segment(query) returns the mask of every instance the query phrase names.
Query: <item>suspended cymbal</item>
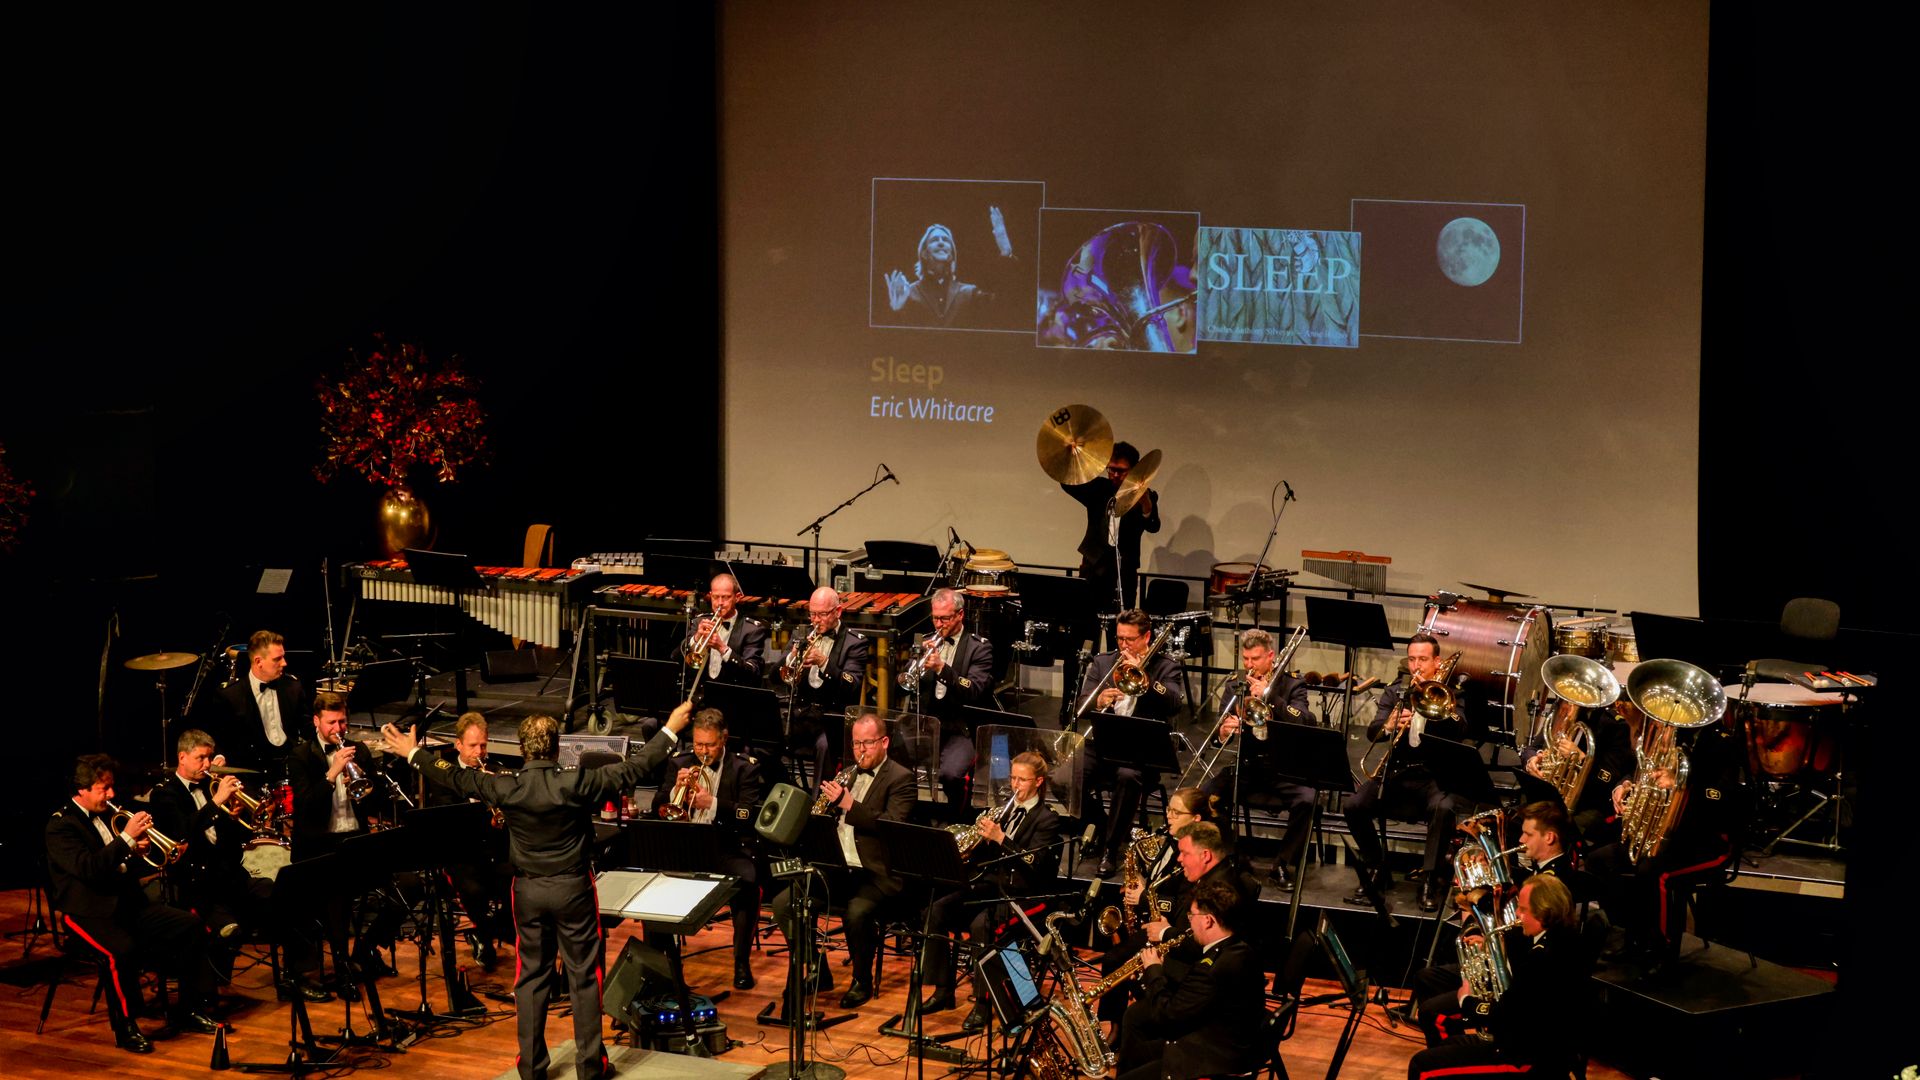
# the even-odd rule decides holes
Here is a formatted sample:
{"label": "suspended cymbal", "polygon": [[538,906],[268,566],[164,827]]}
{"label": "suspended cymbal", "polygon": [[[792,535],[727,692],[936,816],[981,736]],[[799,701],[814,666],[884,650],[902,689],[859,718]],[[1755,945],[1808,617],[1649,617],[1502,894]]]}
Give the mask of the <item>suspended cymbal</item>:
{"label": "suspended cymbal", "polygon": [[129,669],[144,671],[165,671],[196,663],[200,658],[199,654],[179,652],[160,652],[132,658],[124,662],[124,666]]}
{"label": "suspended cymbal", "polygon": [[1088,405],[1074,404],[1055,410],[1043,422],[1036,439],[1037,456],[1043,471],[1056,482],[1069,485],[1085,483],[1104,473],[1113,445],[1111,426],[1101,413]]}
{"label": "suspended cymbal", "polygon": [[1461,584],[1467,587],[1480,590],[1488,593],[1491,600],[1495,602],[1502,602],[1508,597],[1533,598],[1532,594],[1528,594],[1462,581]]}
{"label": "suspended cymbal", "polygon": [[1128,513],[1145,493],[1154,477],[1161,462],[1161,451],[1156,449],[1149,452],[1130,470],[1115,495],[1114,515],[1118,516]]}

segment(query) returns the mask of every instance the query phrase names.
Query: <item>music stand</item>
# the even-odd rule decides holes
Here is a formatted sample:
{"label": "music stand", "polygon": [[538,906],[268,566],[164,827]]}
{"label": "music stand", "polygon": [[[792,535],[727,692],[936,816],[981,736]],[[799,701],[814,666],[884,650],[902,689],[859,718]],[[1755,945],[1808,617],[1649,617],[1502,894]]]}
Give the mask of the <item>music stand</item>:
{"label": "music stand", "polygon": [[[1349,794],[1356,791],[1352,768],[1347,756],[1345,736],[1333,728],[1291,722],[1271,722],[1267,725],[1268,737],[1264,762],[1272,778],[1314,787],[1318,795]],[[1316,845],[1310,843],[1302,845],[1292,876],[1285,938],[1291,941],[1296,930],[1308,853]],[[1318,817],[1322,804],[1316,797],[1313,813]]]}
{"label": "music stand", "polygon": [[901,571],[911,573],[935,573],[940,569],[942,560],[940,549],[930,544],[890,540],[868,540],[865,544],[869,565],[877,569]]}
{"label": "music stand", "polygon": [[[627,868],[598,873],[595,886],[601,916],[641,920],[651,931],[680,935],[696,934],[733,892],[738,879],[726,875],[664,872]],[[683,1053],[699,1057],[712,1056],[697,1033],[691,996],[677,962],[672,965],[683,1028]]]}
{"label": "music stand", "polygon": [[773,690],[720,682],[703,682],[702,699],[703,706],[718,709],[726,719],[730,735],[743,741],[746,746],[759,749],[778,760],[787,749],[783,732],[780,699]]}
{"label": "music stand", "polygon": [[925,1036],[921,1004],[924,975],[925,944],[931,936],[932,898],[943,889],[959,889],[972,875],[960,855],[955,836],[945,829],[883,819],[877,822],[877,830],[887,849],[889,873],[924,883],[927,890],[922,909],[922,929],[912,964],[906,1009],[880,1025],[880,1034],[906,1039],[912,1052],[923,1061],[928,1057],[952,1063],[970,1063],[966,1052],[945,1045],[947,1041],[968,1037],[962,1032],[933,1037]]}
{"label": "music stand", "polygon": [[402,553],[415,583],[441,587],[454,592],[472,592],[482,589],[485,583],[475,570],[471,558],[463,554],[430,551],[425,549],[407,548]]}
{"label": "music stand", "polygon": [[683,665],[677,661],[657,660],[619,655],[608,656],[606,669],[612,696],[619,711],[665,716],[680,702],[680,678]]}
{"label": "music stand", "polygon": [[[339,854],[329,854],[292,863],[282,868],[274,880],[273,897],[290,933],[299,933],[312,942],[319,927],[325,902],[344,888]],[[298,992],[291,995],[289,1053],[283,1062],[232,1062],[231,1068],[248,1073],[286,1073],[298,1077],[310,1072],[335,1069],[339,1064],[337,1059],[344,1046],[323,1051],[314,1035],[306,1002]],[[347,1022],[350,1027],[353,1005],[349,1002],[346,1007]],[[298,981],[300,973],[283,973],[283,977]],[[317,937],[325,939],[322,930]]]}
{"label": "music stand", "polygon": [[814,580],[803,567],[770,564],[740,563],[732,570],[742,593],[778,601],[807,601],[816,587]]}
{"label": "music stand", "polygon": [[413,693],[416,683],[416,662],[409,658],[365,664],[358,672],[348,693],[347,709],[350,714],[364,712],[373,722],[375,707],[406,699]]}
{"label": "music stand", "polygon": [[[452,913],[449,909],[445,875],[437,872],[454,865],[487,861],[486,840],[493,833],[489,826],[490,808],[483,803],[463,802],[410,810],[402,816],[402,828],[392,831],[410,838],[405,850],[412,857],[411,866],[418,871],[426,892],[424,922],[417,920],[418,976],[421,997],[419,1007],[412,1013],[390,1008],[390,1015],[428,1027],[459,1021],[486,1010],[467,988],[456,964]],[[449,1014],[435,1014],[427,1002],[428,943],[437,937],[442,963],[442,973],[449,995]]]}
{"label": "music stand", "polygon": [[650,818],[641,818],[627,821],[628,861],[631,865],[652,867],[662,871],[681,873],[707,873],[715,863],[714,854],[721,850],[721,826],[716,823],[698,823]]}
{"label": "music stand", "polygon": [[693,557],[648,551],[643,554],[645,560],[642,577],[645,583],[693,593],[697,597],[707,590],[718,563],[706,557]]}
{"label": "music stand", "polygon": [[[1393,651],[1394,645],[1383,604],[1347,600],[1310,594],[1305,597],[1307,625],[1311,627],[1310,638],[1317,644],[1337,644],[1343,646],[1342,670],[1353,671],[1356,665],[1356,651],[1363,648]],[[1342,688],[1342,734],[1348,734],[1352,720],[1352,681],[1348,680]]]}

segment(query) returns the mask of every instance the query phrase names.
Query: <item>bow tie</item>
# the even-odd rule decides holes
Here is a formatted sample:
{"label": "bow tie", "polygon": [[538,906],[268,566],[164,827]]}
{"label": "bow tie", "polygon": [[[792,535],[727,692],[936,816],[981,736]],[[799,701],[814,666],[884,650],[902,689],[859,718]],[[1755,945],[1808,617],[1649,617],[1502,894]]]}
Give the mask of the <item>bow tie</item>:
{"label": "bow tie", "polygon": [[874,777],[877,773],[877,769],[861,768],[856,768],[855,773],[856,777],[861,776]]}

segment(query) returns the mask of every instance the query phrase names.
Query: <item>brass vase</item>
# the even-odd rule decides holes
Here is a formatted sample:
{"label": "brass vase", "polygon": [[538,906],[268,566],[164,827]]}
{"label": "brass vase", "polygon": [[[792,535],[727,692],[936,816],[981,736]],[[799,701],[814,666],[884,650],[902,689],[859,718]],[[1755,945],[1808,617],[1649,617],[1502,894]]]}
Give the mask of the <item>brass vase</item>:
{"label": "brass vase", "polygon": [[386,489],[381,498],[379,511],[380,527],[384,547],[389,556],[398,556],[405,548],[422,548],[431,546],[431,521],[428,506],[405,484]]}

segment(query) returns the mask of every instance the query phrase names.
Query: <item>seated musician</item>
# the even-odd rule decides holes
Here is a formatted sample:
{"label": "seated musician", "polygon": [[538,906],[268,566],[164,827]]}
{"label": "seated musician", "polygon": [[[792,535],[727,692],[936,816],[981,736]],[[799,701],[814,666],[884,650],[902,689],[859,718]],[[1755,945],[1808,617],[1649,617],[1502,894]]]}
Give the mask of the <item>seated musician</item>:
{"label": "seated musician", "polygon": [[1287,868],[1296,864],[1310,838],[1317,788],[1273,779],[1272,741],[1265,726],[1244,725],[1245,702],[1254,698],[1268,703],[1273,722],[1312,724],[1307,684],[1287,673],[1275,671],[1277,657],[1270,634],[1257,628],[1242,634],[1240,648],[1245,677],[1231,680],[1224,691],[1232,705],[1220,725],[1218,737],[1225,741],[1245,732],[1252,738],[1242,738],[1240,755],[1246,762],[1245,769],[1225,768],[1203,784],[1203,790],[1231,805],[1238,773],[1240,803],[1274,807],[1287,813],[1287,825],[1268,879],[1285,888],[1288,883]]}
{"label": "seated musician", "polygon": [[[1441,791],[1422,761],[1421,748],[1413,745],[1409,732],[1414,714],[1405,702],[1410,682],[1399,679],[1383,692],[1367,735],[1373,743],[1396,738],[1386,755],[1384,777],[1363,781],[1356,792],[1347,798],[1344,811],[1357,852],[1360,887],[1344,900],[1359,906],[1373,906],[1372,892],[1384,891],[1390,880],[1380,829],[1380,819],[1389,815],[1402,820],[1426,821],[1428,829],[1423,864],[1413,876],[1422,880],[1419,904],[1424,911],[1437,911],[1451,874],[1445,850],[1453,835],[1459,800]],[[1407,671],[1411,680],[1432,681],[1440,671],[1438,639],[1423,632],[1411,637],[1406,650]],[[1423,722],[1425,731],[1437,737],[1458,740],[1467,734],[1465,723],[1457,715]]]}
{"label": "seated musician", "polygon": [[[498,965],[497,943],[512,941],[515,936],[510,895],[512,868],[507,859],[504,830],[494,827],[485,841],[486,858],[447,866],[447,879],[472,925],[473,958],[489,973]],[[496,773],[488,758],[489,730],[485,715],[471,710],[462,714],[456,722],[454,744],[436,756],[449,760],[457,770],[473,770],[483,774]],[[435,806],[470,801],[443,787],[428,784],[424,790],[424,805]]]}
{"label": "seated musician", "polygon": [[[1260,885],[1239,868],[1234,858],[1230,841],[1216,822],[1194,821],[1176,831],[1177,855],[1185,884],[1167,917],[1156,919],[1142,927],[1147,944],[1164,944],[1185,929],[1185,914],[1195,892],[1204,882],[1213,881],[1232,886],[1237,900],[1231,922],[1238,927],[1241,936],[1251,941],[1257,940],[1259,926],[1256,920],[1260,893]],[[1196,956],[1198,950],[1189,943],[1173,950],[1166,958],[1175,965],[1174,973]]]}
{"label": "seated musician", "polygon": [[[671,757],[668,767],[672,781],[656,788],[651,810],[655,816],[666,816],[662,812],[672,806],[692,823],[717,823],[722,834],[720,849],[713,852],[713,863],[705,869],[737,878],[737,887],[729,903],[733,923],[734,987],[749,990],[756,984],[749,962],[760,915],[760,898],[753,844],[753,819],[769,785],[755,756],[727,752],[727,724],[719,709],[700,709],[692,721],[692,752]],[[651,934],[650,943],[663,950],[669,943]]]}
{"label": "seated musician", "polygon": [[[1610,842],[1618,832],[1614,819],[1610,793],[1618,783],[1632,774],[1635,763],[1631,731],[1626,722],[1610,710],[1587,710],[1582,716],[1593,734],[1595,761],[1587,780],[1579,794],[1576,806],[1565,807],[1571,817],[1570,828],[1563,834],[1566,848],[1571,851],[1578,842],[1585,850]],[[1520,784],[1528,799],[1561,801],[1560,792],[1548,781],[1542,769],[1545,734],[1544,724],[1520,752],[1520,759],[1526,773]],[[1580,750],[1570,739],[1560,739],[1556,752],[1569,760],[1579,759]]]}
{"label": "seated musician", "polygon": [[[1122,905],[1132,913],[1133,930],[1127,931],[1125,921],[1116,941],[1102,954],[1101,974],[1110,974],[1139,952],[1146,941],[1145,926],[1171,917],[1179,893],[1186,889],[1177,834],[1190,824],[1201,820],[1217,825],[1217,801],[1204,794],[1199,788],[1179,788],[1168,796],[1165,828],[1135,837],[1123,858]],[[1117,1025],[1128,1002],[1128,994],[1118,989],[1102,997],[1097,1010],[1099,1020]]]}
{"label": "seated musician", "polygon": [[[180,979],[180,990],[168,1023],[174,1029],[212,1033],[218,1026],[201,1011],[213,988],[213,972],[204,959],[208,932],[191,912],[148,900],[140,879],[152,869],[141,857],[153,852],[152,815],[140,810],[114,826],[114,761],[102,753],[78,757],[71,773],[70,800],[54,811],[45,828],[51,908],[58,912],[84,954],[98,955],[112,974],[106,987],[110,1022],[119,1048],[146,1054],[154,1048],[135,1022],[141,1011],[140,971],[151,964]],[[184,837],[164,833],[171,841],[186,842]]]}
{"label": "seated musician", "polygon": [[[375,767],[366,745],[346,738],[347,706],[345,695],[324,690],[313,696],[311,725],[306,736],[295,741],[287,755],[288,778],[293,793],[294,817],[291,858],[295,863],[337,852],[345,839],[368,831],[367,810],[349,789],[349,766],[370,774]],[[355,985],[364,979],[395,973],[377,954],[376,948],[391,947],[404,913],[385,907],[356,938],[351,958],[360,978],[343,971],[351,902],[349,898],[326,898],[318,914],[334,953],[336,988],[351,1001],[359,993]],[[320,952],[306,933],[294,932],[287,940],[287,968],[296,979],[308,979],[287,987],[288,971],[282,971],[283,995],[290,989],[305,993],[321,969]],[[376,792],[367,802],[381,798]]]}
{"label": "seated musician", "polygon": [[708,594],[713,612],[696,619],[678,648],[679,656],[686,657],[689,651],[711,640],[707,649],[706,680],[748,686],[758,686],[762,679],[769,633],[765,623],[738,613],[739,589],[732,575],[723,573],[712,578]]}
{"label": "seated musician", "polygon": [[187,841],[185,855],[168,871],[179,904],[198,914],[212,936],[207,953],[221,984],[230,982],[235,952],[242,943],[241,928],[258,923],[271,893],[271,881],[249,875],[242,863],[243,848],[254,832],[227,811],[242,807],[234,796],[243,786],[237,775],[224,775],[210,784],[209,775],[215,760],[215,742],[208,733],[195,729],[183,733],[176,742],[176,769],[148,794],[155,825],[165,836]]}
{"label": "seated musician", "polygon": [[[1115,623],[1116,650],[1095,656],[1089,665],[1078,705],[1079,710],[1093,709],[1153,720],[1171,720],[1186,703],[1179,662],[1158,653],[1146,662],[1144,689],[1136,697],[1115,683],[1114,672],[1124,659],[1129,671],[1139,668],[1151,645],[1153,633],[1151,617],[1137,608],[1120,613]],[[1082,812],[1083,818],[1104,831],[1097,845],[1101,854],[1098,875],[1106,878],[1114,874],[1118,857],[1138,815],[1144,789],[1159,784],[1157,771],[1103,764],[1098,745],[1098,719],[1093,717],[1085,745],[1086,776]],[[1110,821],[1099,796],[1106,790],[1114,791],[1114,807]]]}
{"label": "seated musician", "polygon": [[1121,1080],[1181,1079],[1252,1073],[1262,1064],[1265,1011],[1264,974],[1254,947],[1239,931],[1249,913],[1229,883],[1205,880],[1189,896],[1182,920],[1190,930],[1195,959],[1183,968],[1173,970],[1158,946],[1142,950],[1143,974],[1140,1000],[1128,1007],[1122,1025],[1118,1064]]}
{"label": "seated musician", "polygon": [[1575,1027],[1566,1023],[1569,1004],[1579,1001],[1590,966],[1577,932],[1574,900],[1564,883],[1551,875],[1534,876],[1521,886],[1517,902],[1520,927],[1506,932],[1505,953],[1510,969],[1509,986],[1493,1001],[1474,996],[1472,985],[1463,982],[1454,995],[1458,1012],[1478,1018],[1491,1035],[1491,1040],[1451,1039],[1415,1053],[1408,1065],[1408,1080],[1461,1080],[1468,1077],[1525,1075],[1566,1076],[1576,1058]]}
{"label": "seated musician", "polygon": [[291,747],[304,736],[308,711],[307,693],[297,678],[287,672],[285,638],[273,630],[256,630],[248,641],[249,670],[246,676],[222,688],[218,696],[224,715],[212,731],[233,763],[261,769],[276,781],[284,777],[284,760]]}
{"label": "seated musician", "polygon": [[[1011,903],[970,903],[999,897],[1027,897],[1051,893],[1057,880],[1059,853],[1055,846],[1061,830],[1061,819],[1042,799],[1048,769],[1044,757],[1031,751],[1014,756],[1009,768],[1010,803],[978,826],[982,840],[969,854],[969,862],[982,868],[976,882],[933,900],[928,916],[931,935],[925,943],[922,968],[934,982],[935,990],[921,1005],[925,1013],[955,1008],[957,980],[948,933],[964,926],[977,951],[991,946],[997,929],[1015,917]],[[962,1026],[968,1033],[986,1028],[990,1003],[976,975],[974,980],[973,1005]]]}
{"label": "seated musician", "polygon": [[[843,1008],[853,1008],[871,999],[877,916],[882,904],[902,891],[903,881],[888,872],[885,846],[877,834],[876,821],[906,821],[916,801],[912,771],[888,757],[889,739],[883,722],[871,713],[855,721],[850,732],[855,766],[820,787],[825,813],[834,817],[841,851],[851,872],[847,882],[834,888],[834,895],[848,896],[842,923],[853,970],[850,986],[839,1002]],[[791,944],[800,929],[810,929],[811,920],[796,922],[791,888],[780,893],[771,904],[775,920]],[[818,977],[818,990],[832,989],[831,969],[823,961],[810,976]]]}
{"label": "seated musician", "polygon": [[865,635],[844,625],[841,616],[843,601],[833,588],[823,585],[812,593],[808,605],[809,633],[805,636],[796,635],[789,648],[787,672],[792,674],[791,687],[793,714],[792,736],[796,750],[812,753],[816,780],[831,775],[831,733],[843,723],[844,709],[861,702],[872,646]]}
{"label": "seated musician", "polygon": [[925,640],[913,646],[927,656],[923,673],[916,686],[914,711],[938,718],[941,724],[939,766],[940,783],[946,794],[949,815],[954,821],[971,820],[968,781],[976,758],[971,726],[964,715],[965,707],[991,707],[993,651],[990,641],[967,630],[964,624],[964,594],[945,588],[933,592],[930,607],[937,647],[930,647]]}
{"label": "seated musician", "polygon": [[[1636,825],[1623,816],[1621,840],[1593,851],[1586,864],[1600,880],[1601,906],[1624,940],[1609,945],[1608,958],[1623,957],[1653,972],[1677,958],[1685,923],[1686,904],[1676,901],[1683,890],[1720,879],[1733,855],[1733,830],[1745,820],[1745,799],[1740,777],[1744,749],[1733,734],[1720,726],[1692,731],[1685,800],[1679,820],[1665,833],[1650,821],[1636,839]],[[1653,767],[1616,785],[1611,795],[1616,814],[1625,814],[1635,784],[1652,783],[1671,790],[1676,780],[1672,770]],[[1632,856],[1636,847],[1643,852],[1638,860]]]}

